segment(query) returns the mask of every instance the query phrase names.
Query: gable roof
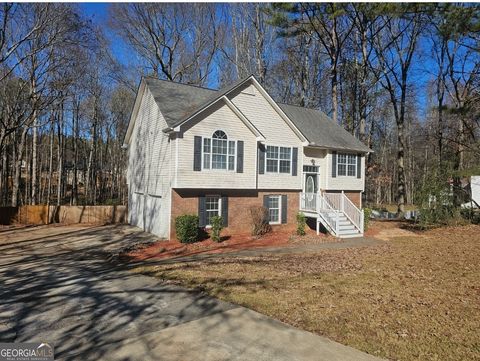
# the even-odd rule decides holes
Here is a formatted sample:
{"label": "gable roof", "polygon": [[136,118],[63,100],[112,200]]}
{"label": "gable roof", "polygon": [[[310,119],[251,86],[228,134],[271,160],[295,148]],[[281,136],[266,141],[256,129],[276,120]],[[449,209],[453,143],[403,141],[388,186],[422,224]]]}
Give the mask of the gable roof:
{"label": "gable roof", "polygon": [[196,112],[197,109],[207,102],[218,97],[218,91],[200,87],[151,78],[145,78],[144,80],[147,86],[159,107],[169,127],[174,127],[185,118]]}
{"label": "gable roof", "polygon": [[322,111],[310,108],[306,108],[298,106],[279,103],[279,105],[282,109],[306,137],[313,146],[343,150],[347,150],[363,152],[373,152],[369,148],[342,127],[338,125]]}
{"label": "gable roof", "polygon": [[[228,86],[216,91],[211,89],[177,83],[173,87],[169,81],[161,80],[150,78],[145,83],[155,100],[166,120],[168,127],[163,131],[179,130],[179,127],[204,110],[221,100],[225,101],[230,108],[238,115],[255,134],[261,140],[265,140],[264,136],[258,130],[227,97],[227,95],[249,81],[254,85],[272,106],[276,110],[280,116],[303,142],[308,143],[306,138],[290,119],[281,109],[278,105],[258,82],[252,74]],[[185,108],[185,102],[189,105]]]}
{"label": "gable roof", "polygon": [[[257,83],[253,75],[249,76],[219,90],[215,90],[201,87],[152,78],[144,78],[142,81],[152,94],[164,117],[168,127],[172,129],[182,124],[203,110],[207,108],[250,79]],[[349,150],[363,152],[371,152],[371,150],[340,126],[336,124],[324,113],[318,110],[275,102],[268,96],[280,113],[284,113],[282,117],[286,118],[287,123],[290,122],[297,132],[313,146],[328,148]]]}

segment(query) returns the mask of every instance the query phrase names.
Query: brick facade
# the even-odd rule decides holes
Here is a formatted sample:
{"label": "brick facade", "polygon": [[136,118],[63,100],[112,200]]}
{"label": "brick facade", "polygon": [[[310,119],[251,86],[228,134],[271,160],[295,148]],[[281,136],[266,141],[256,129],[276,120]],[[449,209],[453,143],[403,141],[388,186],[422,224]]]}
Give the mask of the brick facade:
{"label": "brick facade", "polygon": [[196,190],[172,189],[171,226],[171,239],[175,239],[175,218],[180,215],[185,214],[198,214],[198,197],[204,195],[213,194],[217,194],[228,197],[228,226],[222,233],[226,235],[237,233],[250,233],[252,228],[251,217],[249,211],[252,206],[263,206],[263,195],[287,195],[287,223],[280,225],[273,225],[274,228],[282,228],[295,229],[296,217],[299,207],[299,191],[265,190]]}

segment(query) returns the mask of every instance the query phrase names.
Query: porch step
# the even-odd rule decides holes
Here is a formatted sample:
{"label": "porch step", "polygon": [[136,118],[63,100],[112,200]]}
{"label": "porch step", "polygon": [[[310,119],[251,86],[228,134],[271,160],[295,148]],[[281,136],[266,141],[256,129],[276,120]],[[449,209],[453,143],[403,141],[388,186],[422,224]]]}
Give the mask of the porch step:
{"label": "porch step", "polygon": [[348,238],[363,237],[363,234],[362,234],[357,231],[356,233],[347,233],[343,234],[341,233],[337,236],[340,238]]}
{"label": "porch step", "polygon": [[352,224],[345,226],[339,226],[338,228],[338,232],[342,233],[343,232],[358,232],[357,228]]}
{"label": "porch step", "polygon": [[[324,226],[328,232],[340,238],[360,237],[364,234],[354,224],[341,209],[345,209],[344,205],[348,207],[348,212],[353,212],[352,217],[358,221],[362,222],[362,211],[357,208],[343,193],[339,194],[328,194],[328,196],[319,193],[312,197],[313,194],[307,193],[301,193],[300,204],[300,209],[304,210],[307,217],[317,218],[317,232],[318,234],[320,225]],[[340,209],[337,208],[331,204],[340,205]]]}

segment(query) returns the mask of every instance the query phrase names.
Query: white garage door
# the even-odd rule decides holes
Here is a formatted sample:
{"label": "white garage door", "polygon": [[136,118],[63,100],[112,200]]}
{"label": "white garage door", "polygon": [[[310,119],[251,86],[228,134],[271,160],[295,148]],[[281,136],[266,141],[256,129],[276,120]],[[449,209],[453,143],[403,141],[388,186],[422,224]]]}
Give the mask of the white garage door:
{"label": "white garage door", "polygon": [[163,233],[165,227],[162,223],[161,215],[162,207],[162,198],[158,196],[154,196],[148,195],[146,199],[146,206],[144,211],[145,221],[145,231],[152,233],[159,236],[164,236]]}
{"label": "white garage door", "polygon": [[140,193],[133,192],[131,195],[131,201],[129,207],[129,224],[139,227],[143,229],[143,223],[144,215],[143,217],[144,201],[144,195]]}

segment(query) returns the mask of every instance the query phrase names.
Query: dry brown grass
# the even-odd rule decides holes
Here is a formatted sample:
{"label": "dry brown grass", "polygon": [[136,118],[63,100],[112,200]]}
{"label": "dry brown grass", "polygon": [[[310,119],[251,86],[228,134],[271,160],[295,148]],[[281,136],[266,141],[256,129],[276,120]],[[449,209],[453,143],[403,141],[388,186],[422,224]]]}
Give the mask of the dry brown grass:
{"label": "dry brown grass", "polygon": [[327,250],[314,254],[241,258],[225,257],[214,260],[143,268],[138,270],[190,287],[198,287],[219,298],[248,307],[297,327],[317,333],[372,354],[396,360],[480,360],[480,226],[453,227],[427,231],[420,237],[393,237],[385,245],[359,249]]}

